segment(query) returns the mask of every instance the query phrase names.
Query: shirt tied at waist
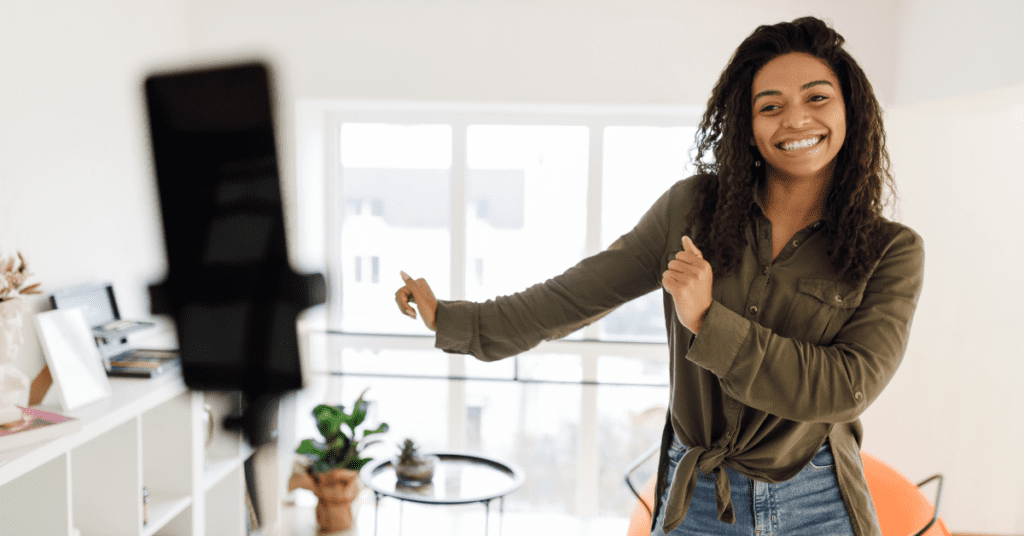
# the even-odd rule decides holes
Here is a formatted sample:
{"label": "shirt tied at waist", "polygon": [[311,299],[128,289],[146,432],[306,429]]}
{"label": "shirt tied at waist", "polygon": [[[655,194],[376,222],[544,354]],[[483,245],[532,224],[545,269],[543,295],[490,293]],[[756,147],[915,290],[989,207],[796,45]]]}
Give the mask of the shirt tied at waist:
{"label": "shirt tied at waist", "polygon": [[693,497],[698,477],[697,469],[706,474],[714,473],[716,488],[716,502],[718,519],[729,524],[735,524],[735,515],[731,497],[731,488],[729,478],[722,463],[730,450],[724,447],[708,448],[701,446],[689,448],[676,467],[667,502],[665,506],[664,530],[667,534],[680,525],[685,518]]}

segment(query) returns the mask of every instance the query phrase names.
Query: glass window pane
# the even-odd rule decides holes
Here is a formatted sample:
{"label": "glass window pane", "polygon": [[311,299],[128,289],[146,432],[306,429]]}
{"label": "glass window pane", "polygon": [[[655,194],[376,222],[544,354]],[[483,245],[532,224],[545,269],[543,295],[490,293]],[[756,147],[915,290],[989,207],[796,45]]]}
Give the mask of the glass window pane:
{"label": "glass window pane", "polygon": [[[480,301],[517,292],[561,273],[581,260],[585,251],[587,181],[588,167],[588,128],[580,126],[471,125],[467,132],[468,173],[467,177],[466,282],[467,300]],[[579,332],[567,338],[580,338]]]}
{"label": "glass window pane", "polygon": [[[604,158],[603,167],[601,245],[605,248],[636,225],[640,218],[662,194],[676,182],[691,175],[693,171],[689,159],[689,148],[693,143],[696,131],[695,127],[635,127],[615,126],[604,130]],[[663,292],[659,290],[626,304],[599,322],[600,338],[604,340],[663,342],[667,340],[664,323]]]}
{"label": "glass window pane", "polygon": [[518,379],[533,380],[581,382],[583,378],[581,356],[577,354],[544,354],[528,352],[518,356]]}
{"label": "glass window pane", "polygon": [[505,499],[505,512],[512,512],[574,514],[576,501],[577,441],[579,432],[581,389],[579,385],[555,385],[466,381],[467,423],[467,450],[510,461],[522,467],[527,477],[523,487]]}
{"label": "glass window pane", "polygon": [[404,270],[415,278],[426,278],[437,296],[450,296],[450,190],[452,131],[449,125],[408,125],[345,123],[341,126],[341,188],[345,210],[341,233],[342,331],[364,333],[431,334],[420,321],[413,321],[399,312],[394,301],[394,292],[403,284],[398,271]]}
{"label": "glass window pane", "polygon": [[[486,362],[479,360],[472,356],[462,356],[465,361],[465,376],[470,378],[515,379],[515,373],[516,357],[511,357],[497,361],[491,362]],[[451,358],[451,354],[447,354]]]}
{"label": "glass window pane", "polygon": [[447,354],[437,351],[426,352],[413,350],[404,350],[343,348],[341,352],[341,361],[331,370],[339,370],[347,374],[371,374],[413,376],[430,376],[448,378],[448,361]]}
{"label": "glass window pane", "polygon": [[597,381],[601,383],[619,383],[646,384],[660,386],[667,386],[669,382],[669,357],[667,347],[664,357],[654,358],[631,356],[631,357],[602,355],[598,357]]}
{"label": "glass window pane", "polygon": [[[597,398],[598,409],[599,465],[599,475],[598,516],[623,516],[632,511],[637,499],[623,482],[623,472],[630,463],[660,441],[665,421],[669,387],[647,387],[599,386]],[[632,481],[642,486],[651,475],[655,474],[658,461],[657,454],[634,473]]]}

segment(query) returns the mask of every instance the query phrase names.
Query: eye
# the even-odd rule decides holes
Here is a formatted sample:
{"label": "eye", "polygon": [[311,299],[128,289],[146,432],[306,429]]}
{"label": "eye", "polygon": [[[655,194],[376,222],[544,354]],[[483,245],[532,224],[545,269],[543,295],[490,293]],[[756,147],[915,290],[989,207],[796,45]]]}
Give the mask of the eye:
{"label": "eye", "polygon": [[819,95],[821,94],[817,95],[813,95],[809,100],[812,102],[820,102],[828,99],[829,97],[825,95]]}
{"label": "eye", "polygon": [[759,110],[762,112],[771,112],[776,110],[779,109],[779,106],[773,104],[769,104],[769,105],[764,106]]}

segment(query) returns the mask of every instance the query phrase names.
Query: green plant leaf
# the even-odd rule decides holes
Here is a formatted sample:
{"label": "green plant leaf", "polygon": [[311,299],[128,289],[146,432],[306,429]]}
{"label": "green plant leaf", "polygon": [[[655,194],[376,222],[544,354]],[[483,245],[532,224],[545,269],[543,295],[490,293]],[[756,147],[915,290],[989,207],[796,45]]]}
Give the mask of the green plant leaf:
{"label": "green plant leaf", "polygon": [[339,452],[345,452],[351,447],[353,443],[348,437],[344,435],[340,435],[334,440],[328,444],[328,450]]}
{"label": "green plant leaf", "polygon": [[368,403],[360,399],[355,405],[350,421],[350,425],[354,432],[356,427],[362,424],[366,418]]}
{"label": "green plant leaf", "polygon": [[311,439],[305,439],[300,444],[295,453],[313,455],[323,459],[326,449],[326,445],[315,441]]}
{"label": "green plant leaf", "polygon": [[341,425],[346,416],[343,406],[332,406],[320,404],[314,408],[313,414],[317,421],[317,426],[320,433],[330,442],[343,432],[341,432]]}
{"label": "green plant leaf", "polygon": [[366,417],[368,403],[365,399],[365,396],[369,389],[367,387],[359,396],[354,404],[352,413],[349,421],[349,425],[355,435],[355,428],[362,424]]}
{"label": "green plant leaf", "polygon": [[385,433],[388,431],[388,426],[386,423],[382,423],[377,429],[371,430],[363,430],[363,437],[365,437],[372,434]]}
{"label": "green plant leaf", "polygon": [[346,414],[341,417],[340,421],[340,425],[348,426],[350,429],[354,429],[353,423],[352,425],[353,420],[352,416]]}

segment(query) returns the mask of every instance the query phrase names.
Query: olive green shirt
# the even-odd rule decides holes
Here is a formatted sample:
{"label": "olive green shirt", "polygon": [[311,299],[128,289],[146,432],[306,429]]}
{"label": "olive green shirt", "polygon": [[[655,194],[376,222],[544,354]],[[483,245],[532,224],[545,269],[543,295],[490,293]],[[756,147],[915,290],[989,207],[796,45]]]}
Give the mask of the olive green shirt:
{"label": "olive green shirt", "polygon": [[[878,260],[863,281],[843,283],[827,257],[827,228],[821,220],[798,232],[773,261],[771,224],[758,204],[745,231],[747,240],[738,268],[727,274],[714,274],[713,301],[697,337],[679,323],[671,295],[663,291],[670,358],[670,399],[658,478],[656,512],[665,507],[664,531],[669,532],[683,522],[699,472],[715,476],[719,520],[732,523],[734,516],[725,466],[758,481],[773,483],[788,480],[801,472],[827,438],[831,442],[840,492],[857,536],[881,535],[859,455],[862,431],[858,417],[881,393],[902,361],[923,279],[923,245],[921,237],[903,225],[884,221],[887,242]],[[559,276],[515,294],[482,302],[438,301],[436,347],[447,352],[469,354],[488,362],[525,352],[545,340],[559,339],[594,321],[621,304],[659,288],[669,261],[681,250],[682,235],[699,236],[686,223],[696,177],[677,182],[648,211],[633,230],[619,238],[607,250],[586,259]],[[677,466],[667,500],[662,504],[672,433],[690,448]]]}

